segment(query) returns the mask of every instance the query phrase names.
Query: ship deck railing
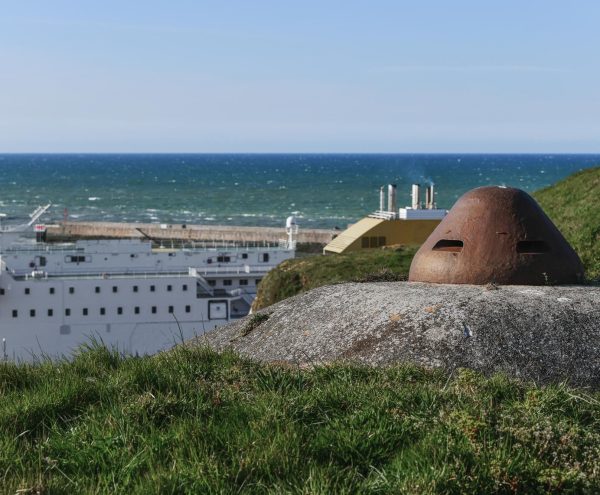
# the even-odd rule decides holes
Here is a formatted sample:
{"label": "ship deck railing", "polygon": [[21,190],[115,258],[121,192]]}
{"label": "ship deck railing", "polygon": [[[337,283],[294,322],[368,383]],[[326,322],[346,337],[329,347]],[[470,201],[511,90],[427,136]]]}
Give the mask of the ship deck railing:
{"label": "ship deck railing", "polygon": [[397,212],[394,212],[378,210],[368,215],[369,217],[377,219],[388,220],[393,220],[398,218],[398,216]]}
{"label": "ship deck railing", "polygon": [[198,275],[207,276],[247,275],[252,274],[263,275],[275,266],[270,264],[265,266],[257,265],[243,265],[245,266],[225,267],[190,267],[185,271],[181,270],[171,271],[166,270],[162,271],[134,270],[117,270],[97,272],[81,272],[83,273],[72,272],[50,273],[39,270],[34,272],[22,270],[8,270],[15,280],[32,280],[36,279],[40,280],[53,279],[69,280],[82,279],[113,279],[136,278],[148,279],[153,278],[163,278],[174,277],[178,278],[195,277]]}
{"label": "ship deck railing", "polygon": [[[253,245],[236,243],[188,242],[184,244],[177,243],[169,246],[164,243],[152,247],[152,252],[170,252],[175,251],[185,253],[194,253],[217,252],[221,251],[230,252],[255,252],[267,250],[274,251],[290,251],[290,246],[285,242],[281,242],[275,243],[258,243]],[[42,254],[52,252],[63,252],[67,251],[82,252],[86,252],[86,246],[77,245],[76,243],[38,243],[30,245],[26,244],[10,245],[3,248],[3,253],[14,253],[25,252],[33,254],[37,253]],[[92,252],[88,254],[110,254],[110,251]],[[112,241],[119,241],[116,238]],[[296,249],[294,245],[291,249]],[[89,240],[83,240],[89,243]]]}

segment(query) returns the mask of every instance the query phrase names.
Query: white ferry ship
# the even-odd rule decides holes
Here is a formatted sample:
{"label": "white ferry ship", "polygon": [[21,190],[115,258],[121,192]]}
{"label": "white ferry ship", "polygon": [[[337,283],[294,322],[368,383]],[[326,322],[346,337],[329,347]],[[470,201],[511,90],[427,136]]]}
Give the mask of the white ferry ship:
{"label": "white ferry ship", "polygon": [[[73,350],[92,339],[131,354],[152,354],[248,314],[260,280],[270,270],[285,259],[294,257],[297,226],[291,216],[287,223],[288,238],[276,246],[245,247],[238,245],[199,244],[175,248],[153,247],[151,240],[130,239],[118,240],[82,240],[66,244],[50,244],[43,242],[24,242],[21,236],[23,229],[0,229],[0,360],[32,360],[44,356],[53,358],[70,355]],[[35,219],[44,211],[39,210],[31,217]],[[38,240],[43,229],[38,227]]]}

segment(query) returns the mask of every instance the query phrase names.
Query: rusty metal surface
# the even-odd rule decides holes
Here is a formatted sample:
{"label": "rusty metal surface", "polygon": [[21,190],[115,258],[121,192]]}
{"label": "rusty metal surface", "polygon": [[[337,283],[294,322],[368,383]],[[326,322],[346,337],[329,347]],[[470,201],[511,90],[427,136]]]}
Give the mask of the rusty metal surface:
{"label": "rusty metal surface", "polygon": [[458,284],[503,284],[538,285],[579,283],[583,280],[584,270],[579,257],[532,197],[520,189],[493,186],[473,189],[462,196],[417,252],[410,267],[409,281]]}

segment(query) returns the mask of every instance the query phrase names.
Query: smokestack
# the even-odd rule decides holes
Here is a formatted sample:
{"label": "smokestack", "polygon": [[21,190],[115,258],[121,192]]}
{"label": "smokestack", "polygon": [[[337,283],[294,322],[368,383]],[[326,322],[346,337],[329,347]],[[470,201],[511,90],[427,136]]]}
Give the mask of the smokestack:
{"label": "smokestack", "polygon": [[412,187],[412,209],[419,209],[420,207],[420,186],[417,184],[413,184]]}
{"label": "smokestack", "polygon": [[381,186],[380,189],[380,202],[379,211],[385,211],[385,190],[384,186]]}
{"label": "smokestack", "polygon": [[436,208],[434,194],[434,185],[435,184],[431,183],[429,189],[430,187],[430,209],[434,209]]}
{"label": "smokestack", "polygon": [[426,196],[425,205],[426,209],[431,209],[432,207],[432,203],[431,190],[429,186],[427,186],[426,189]]}
{"label": "smokestack", "polygon": [[396,186],[395,184],[391,184],[389,185],[388,186],[388,211],[391,212],[396,212]]}

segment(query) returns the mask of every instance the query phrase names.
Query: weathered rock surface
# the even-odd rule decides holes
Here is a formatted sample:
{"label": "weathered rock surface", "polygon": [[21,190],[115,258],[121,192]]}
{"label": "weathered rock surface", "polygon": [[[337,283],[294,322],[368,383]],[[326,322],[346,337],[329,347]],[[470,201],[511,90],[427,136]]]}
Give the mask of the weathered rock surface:
{"label": "weathered rock surface", "polygon": [[381,283],[344,284],[322,287],[278,303],[257,313],[269,315],[267,319],[252,315],[204,335],[196,341],[220,350],[230,348],[246,356],[263,361],[282,361],[300,365],[311,365],[340,360],[350,360],[373,365],[386,365],[402,362],[449,369],[464,367],[487,373],[500,372],[540,383],[566,381],[574,385],[600,388],[600,287],[582,286],[511,286],[491,287],[397,282]]}

